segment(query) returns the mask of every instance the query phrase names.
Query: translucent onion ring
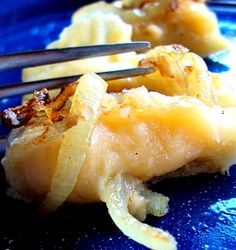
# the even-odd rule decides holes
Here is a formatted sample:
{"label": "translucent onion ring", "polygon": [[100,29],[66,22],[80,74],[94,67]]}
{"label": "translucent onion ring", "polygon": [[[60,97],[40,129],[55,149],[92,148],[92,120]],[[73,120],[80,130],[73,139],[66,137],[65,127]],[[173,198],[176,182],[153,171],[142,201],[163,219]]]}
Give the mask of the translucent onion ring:
{"label": "translucent onion ring", "polygon": [[[144,245],[149,248],[153,249],[162,250],[174,250],[177,248],[177,244],[173,236],[166,232],[161,229],[152,227],[146,224],[139,221],[130,214],[129,209],[129,201],[135,191],[140,191],[141,196],[143,192],[147,192],[147,196],[150,197],[150,192],[152,192],[155,197],[155,193],[149,190],[143,185],[141,183],[137,178],[133,177],[127,177],[123,175],[119,175],[109,180],[106,186],[105,190],[102,191],[103,199],[106,203],[108,208],[109,213],[115,223],[120,229],[123,233],[131,238],[137,242]],[[158,195],[160,203],[165,203],[164,205],[156,206],[151,205],[151,209],[153,214],[160,214],[164,215],[166,211],[166,204],[163,198],[164,196],[158,194],[155,198],[155,202],[158,202]],[[155,211],[154,207],[164,209],[161,211]]]}
{"label": "translucent onion ring", "polygon": [[60,148],[56,167],[53,176],[50,189],[45,199],[41,205],[40,210],[43,213],[48,213],[55,210],[64,203],[72,191],[76,183],[78,175],[86,157],[86,152],[90,142],[90,137],[100,112],[100,108],[103,97],[106,92],[107,83],[97,75],[91,73],[87,73],[81,78],[77,87],[72,101],[72,105],[70,110],[68,122],[73,124],[73,126],[64,132],[62,143]]}

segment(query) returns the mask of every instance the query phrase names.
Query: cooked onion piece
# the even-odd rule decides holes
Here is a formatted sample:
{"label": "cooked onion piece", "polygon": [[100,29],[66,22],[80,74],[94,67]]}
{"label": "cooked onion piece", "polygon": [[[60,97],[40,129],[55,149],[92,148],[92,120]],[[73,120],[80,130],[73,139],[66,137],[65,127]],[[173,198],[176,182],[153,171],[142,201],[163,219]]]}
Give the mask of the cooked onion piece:
{"label": "cooked onion piece", "polygon": [[176,242],[173,237],[169,233],[164,231],[161,229],[152,227],[137,220],[130,213],[130,211],[135,211],[135,205],[143,214],[137,215],[141,219],[145,219],[147,213],[151,213],[154,215],[164,215],[167,211],[168,198],[160,194],[157,194],[149,190],[143,185],[139,179],[133,177],[121,175],[118,175],[109,180],[105,187],[105,189],[101,191],[103,199],[107,205],[109,213],[115,223],[122,231],[126,235],[138,242],[152,249],[165,250],[169,250],[176,249]]}
{"label": "cooked onion piece", "polygon": [[[96,121],[99,115],[100,107],[104,94],[105,94],[107,85],[101,78],[94,74],[85,74],[80,80],[73,98],[68,121],[69,123],[73,123],[72,127],[67,130],[63,135],[62,143],[60,148],[56,168],[52,180],[50,190],[42,204],[41,209],[42,212],[50,212],[56,210],[67,198],[75,186],[80,169],[83,164],[86,157],[86,152],[88,148],[90,140],[90,136]],[[81,112],[82,108],[88,112],[85,113]]]}
{"label": "cooked onion piece", "polygon": [[[43,117],[36,117],[24,126],[16,129],[16,133],[12,134],[9,147],[2,162],[6,172],[6,177],[13,190],[32,201],[40,202],[49,192],[53,173],[56,173],[55,168],[61,167],[53,190],[48,194],[46,206],[44,201],[44,211],[51,211],[61,204],[65,199],[70,202],[80,203],[105,201],[107,204],[112,217],[116,223],[126,235],[151,248],[166,249],[174,249],[175,243],[168,233],[153,228],[139,222],[134,217],[143,221],[148,213],[160,216],[167,212],[167,198],[147,190],[138,180],[131,177],[119,177],[119,174],[135,176],[144,182],[166,174],[174,176],[196,174],[200,172],[225,172],[235,162],[236,140],[236,108],[222,109],[218,107],[209,107],[196,98],[184,96],[174,97],[165,96],[155,92],[149,92],[144,87],[115,94],[105,94],[103,98],[99,95],[100,84],[94,86],[91,75],[88,86],[78,87],[73,99],[72,108],[68,109],[64,120],[49,124],[49,129],[45,132],[41,129]],[[103,99],[99,119],[94,126],[91,120],[96,119],[97,109],[99,110],[99,98]],[[35,144],[34,139],[43,135],[46,139]],[[62,169],[69,171],[62,179]],[[90,103],[93,95],[96,106]],[[92,129],[91,144],[90,141],[90,129]],[[76,178],[76,186],[72,183]],[[78,146],[80,151],[74,150]],[[81,170],[79,166],[83,162]]]}
{"label": "cooked onion piece", "polygon": [[[140,65],[145,66],[150,65],[156,69],[155,75],[146,77],[153,82],[159,78],[162,78],[162,86],[159,86],[160,89],[167,94],[174,95],[187,95],[196,97],[208,105],[212,105],[216,103],[216,97],[214,94],[212,81],[213,81],[211,73],[209,72],[206,64],[203,59],[194,53],[190,52],[184,47],[180,45],[173,45],[169,46],[160,46],[155,48],[151,50],[146,53],[146,58],[140,62]],[[156,77],[157,74],[160,77]]]}
{"label": "cooked onion piece", "polygon": [[109,82],[108,90],[116,92],[126,88],[131,88],[138,87],[143,85],[150,90],[153,90],[168,96],[192,96],[197,98],[209,106],[219,105],[224,108],[227,107],[236,107],[235,94],[235,88],[234,84],[230,82],[229,77],[219,74],[215,74],[208,71],[207,65],[201,57],[196,54],[191,52],[186,48],[180,45],[171,45],[167,46],[159,46],[146,52],[145,55],[145,59],[142,59],[139,64],[141,66],[152,66],[155,70],[153,73],[133,78],[114,80]]}

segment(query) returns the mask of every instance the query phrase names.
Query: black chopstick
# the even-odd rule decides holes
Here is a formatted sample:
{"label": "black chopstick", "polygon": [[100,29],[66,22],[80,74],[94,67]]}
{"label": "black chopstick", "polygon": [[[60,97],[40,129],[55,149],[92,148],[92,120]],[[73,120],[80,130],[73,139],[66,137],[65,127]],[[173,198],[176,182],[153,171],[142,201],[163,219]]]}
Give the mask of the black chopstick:
{"label": "black chopstick", "polygon": [[[12,96],[26,94],[26,93],[30,93],[35,90],[38,90],[44,88],[51,89],[61,87],[65,85],[78,80],[81,76],[82,75],[77,75],[73,76],[57,78],[42,80],[30,82],[18,83],[12,84],[10,85],[0,86],[0,98],[4,98]],[[154,72],[154,69],[150,67],[139,67],[137,68],[133,68],[129,69],[112,71],[96,73],[100,76],[105,80],[112,80],[116,79],[129,77],[143,75]]]}
{"label": "black chopstick", "polygon": [[95,57],[127,52],[132,51],[137,51],[149,48],[151,44],[148,42],[133,42],[129,43],[109,44],[89,46],[73,47],[69,48],[55,49],[43,50],[31,51],[19,53],[0,55],[0,71],[10,70],[20,68],[37,66],[46,64],[50,64],[80,59]]}

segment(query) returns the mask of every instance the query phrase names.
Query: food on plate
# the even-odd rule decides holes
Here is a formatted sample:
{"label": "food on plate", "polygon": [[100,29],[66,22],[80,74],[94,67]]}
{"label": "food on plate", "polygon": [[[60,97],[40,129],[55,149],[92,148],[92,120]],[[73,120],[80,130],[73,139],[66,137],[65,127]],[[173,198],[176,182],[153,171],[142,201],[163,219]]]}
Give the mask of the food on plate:
{"label": "food on plate", "polygon": [[100,2],[88,5],[74,13],[72,20],[74,25],[75,25],[87,18],[91,18],[94,14],[101,15],[112,13],[119,15],[124,22],[132,25],[132,40],[149,40],[153,46],[171,44],[176,43],[181,44],[187,47],[192,51],[202,56],[205,56],[211,53],[228,48],[229,44],[227,40],[220,34],[215,14],[210,11],[205,4],[206,1],[202,0],[142,0],[138,1],[134,0],[125,0],[121,1],[116,1],[111,4]]}
{"label": "food on plate", "polygon": [[[71,25],[65,28],[61,34],[59,39],[48,45],[48,48],[56,48],[111,43],[118,43],[143,40],[151,42],[152,46],[174,44],[181,44],[199,55],[204,56],[229,48],[230,44],[220,33],[215,14],[206,7],[205,1],[187,0],[143,0],[139,1],[129,0],[125,0],[112,3],[107,3],[103,1],[96,2],[81,8],[73,14]],[[26,81],[72,75],[85,73],[90,71],[97,72],[106,70],[123,69],[132,67],[136,67],[139,57],[136,53],[125,53],[125,54],[102,57],[83,60],[83,63],[76,61],[47,66],[38,67],[24,70],[23,79]]]}
{"label": "food on plate", "polygon": [[[192,175],[203,172],[211,173],[218,172],[225,173],[235,161],[236,143],[236,102],[234,87],[220,75],[209,72],[205,63],[201,57],[229,48],[229,43],[220,33],[215,15],[206,6],[204,0],[137,0],[124,0],[111,3],[97,2],[81,8],[73,14],[71,25],[63,30],[58,40],[49,44],[47,48],[54,48],[147,40],[151,42],[153,49],[145,53],[138,54],[133,52],[24,69],[23,80],[28,81],[80,74],[85,74],[82,78],[61,89],[58,95],[44,89],[35,92],[32,98],[18,107],[5,110],[1,121],[13,129],[9,137],[9,144],[2,162],[7,180],[12,187],[7,191],[11,196],[39,204],[39,208],[42,213],[47,213],[55,210],[65,202],[83,203],[94,202],[105,202],[113,220],[123,233],[149,248],[163,250],[176,249],[177,243],[171,234],[143,223],[147,214],[162,216],[168,212],[168,197],[150,190],[145,186],[146,182],[157,178]],[[147,75],[106,82],[92,72],[98,72],[136,67],[140,65],[153,67],[156,71]],[[156,46],[172,44],[168,46]]]}
{"label": "food on plate", "polygon": [[[9,192],[12,196],[38,203],[42,212],[54,211],[65,202],[85,203],[102,201],[106,203],[110,214],[116,225],[127,235],[138,242],[152,249],[176,249],[176,241],[169,233],[140,222],[144,220],[147,214],[162,216],[168,212],[168,198],[148,189],[144,183],[155,178],[169,176],[185,176],[205,172],[226,172],[235,161],[236,143],[236,110],[233,99],[231,103],[223,101],[234,94],[227,91],[227,83],[217,75],[209,72],[203,60],[180,45],[157,47],[143,55],[138,63],[142,65],[153,65],[156,71],[149,75],[121,81],[106,83],[94,73],[87,73],[78,81],[63,88],[58,96],[51,99],[46,89],[35,92],[33,98],[19,107],[5,110],[1,121],[15,128],[9,138],[9,145],[2,161],[5,171],[7,180],[11,186]],[[108,86],[113,88],[116,83],[124,86],[130,82],[131,88],[116,92],[106,92]],[[145,87],[140,85],[143,80]],[[137,87],[134,79],[138,81]]]}

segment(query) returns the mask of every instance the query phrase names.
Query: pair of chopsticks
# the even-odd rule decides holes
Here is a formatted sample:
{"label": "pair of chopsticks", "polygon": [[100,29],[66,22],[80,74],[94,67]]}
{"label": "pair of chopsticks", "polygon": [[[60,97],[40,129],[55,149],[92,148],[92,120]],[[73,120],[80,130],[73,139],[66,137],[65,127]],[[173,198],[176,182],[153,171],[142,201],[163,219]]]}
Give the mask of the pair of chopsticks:
{"label": "pair of chopsticks", "polygon": [[[138,51],[149,48],[150,44],[147,42],[130,42],[132,43],[109,44],[90,46],[76,47],[60,49],[42,50],[11,54],[3,55],[0,56],[0,71],[10,70],[19,68],[39,66],[40,65],[50,64],[80,59],[110,55],[134,51]],[[80,75],[75,75],[75,76],[56,78],[44,80],[29,82],[8,84],[6,85],[0,86],[0,98],[8,97],[16,95],[20,95],[32,92],[32,91],[44,88],[52,89],[53,88],[57,88],[77,80],[82,76]],[[106,80],[110,80],[147,74],[153,72],[152,67],[138,67],[130,69],[96,73]]]}

